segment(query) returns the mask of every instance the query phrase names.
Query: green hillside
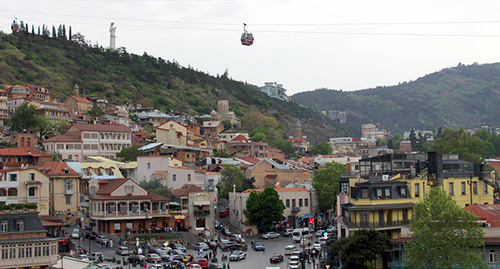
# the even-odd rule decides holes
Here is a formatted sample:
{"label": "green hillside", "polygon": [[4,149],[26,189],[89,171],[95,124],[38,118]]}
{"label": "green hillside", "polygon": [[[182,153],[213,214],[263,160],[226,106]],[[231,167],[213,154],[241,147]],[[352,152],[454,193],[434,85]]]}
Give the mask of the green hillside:
{"label": "green hillside", "polygon": [[215,77],[191,68],[182,67],[177,63],[154,57],[146,53],[139,55],[128,53],[123,47],[114,52],[98,46],[89,46],[80,38],[76,41],[69,41],[65,38],[53,38],[20,32],[15,34],[0,34],[0,84],[15,85],[32,84],[47,87],[54,97],[62,101],[73,92],[73,84],[78,83],[80,91],[85,90],[88,96],[99,96],[107,98],[111,103],[122,104],[129,102],[136,102],[149,107],[154,106],[165,111],[181,111],[196,115],[206,114],[216,107],[217,98],[222,90],[228,94],[231,109],[241,118],[250,111],[257,111],[265,115],[275,117],[282,126],[291,134],[292,126],[296,118],[300,118],[303,125],[303,132],[313,144],[324,141],[333,136],[352,134],[355,130],[354,125],[341,125],[328,119],[319,113],[292,102],[286,102],[270,97],[258,91],[255,86],[232,80],[225,75]]}
{"label": "green hillside", "polygon": [[500,63],[480,65],[476,64],[466,66],[461,64],[456,67],[444,69],[410,82],[388,87],[381,87],[351,92],[346,92],[323,89],[299,93],[293,96],[294,100],[316,110],[339,110],[348,112],[347,120],[358,125],[364,122],[379,122],[381,127],[396,132],[400,132],[413,128],[428,130],[432,128],[443,127],[458,128],[456,127],[473,128],[485,125],[500,126],[500,114],[498,110],[500,106]]}

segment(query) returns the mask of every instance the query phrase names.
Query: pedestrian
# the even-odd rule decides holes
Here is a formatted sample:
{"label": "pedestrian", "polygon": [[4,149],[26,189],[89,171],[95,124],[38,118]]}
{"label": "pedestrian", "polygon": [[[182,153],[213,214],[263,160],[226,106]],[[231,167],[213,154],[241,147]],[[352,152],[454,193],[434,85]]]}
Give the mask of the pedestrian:
{"label": "pedestrian", "polygon": [[121,238],[118,238],[118,243],[121,247]]}
{"label": "pedestrian", "polygon": [[227,267],[227,269],[230,269],[230,262],[228,262]]}

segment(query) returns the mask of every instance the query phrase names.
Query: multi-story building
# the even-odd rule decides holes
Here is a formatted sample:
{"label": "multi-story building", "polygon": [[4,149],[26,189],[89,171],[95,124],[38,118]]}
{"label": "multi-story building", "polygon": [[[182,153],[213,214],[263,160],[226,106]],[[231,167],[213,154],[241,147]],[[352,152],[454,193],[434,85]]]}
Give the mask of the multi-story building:
{"label": "multi-story building", "polygon": [[150,193],[143,188],[136,182],[130,179],[114,179],[108,181],[108,183],[102,186],[90,200],[89,212],[96,231],[104,233],[119,234],[129,231],[145,232],[170,226],[166,219],[170,216],[168,203],[170,199],[154,193]]}
{"label": "multi-story building", "polygon": [[277,82],[265,82],[265,86],[258,87],[260,91],[265,93],[271,97],[280,99],[284,101],[289,101],[289,97],[285,94],[286,90],[283,86],[282,84],[278,84]]}
{"label": "multi-story building", "polygon": [[220,133],[224,130],[224,126],[221,121],[204,121],[201,130],[201,134],[204,135],[208,138],[213,138],[218,137]]}
{"label": "multi-story building", "polygon": [[16,145],[21,148],[27,147],[30,148],[35,146],[38,145],[38,141],[39,141],[36,135],[35,134],[23,133],[15,133],[10,135],[10,143],[14,144],[18,144]]}
{"label": "multi-story building", "polygon": [[241,135],[240,135],[225,144],[227,151],[231,154],[235,153],[235,157],[255,157],[264,158],[268,157],[268,154],[270,146],[264,142],[255,142]]}
{"label": "multi-story building", "polygon": [[208,230],[211,234],[215,234],[215,220],[216,214],[214,214],[215,204],[214,206],[214,201],[216,197],[214,192],[207,193],[205,192],[190,192],[188,196],[188,201],[189,223],[191,228],[191,232],[198,235],[205,234]]}
{"label": "multi-story building", "polygon": [[[150,181],[153,177],[153,173],[160,171],[166,171],[167,167],[178,167],[182,166],[182,161],[176,158],[169,156],[139,156],[137,159],[137,181]],[[164,182],[162,178],[162,184],[167,185],[167,178]]]}
{"label": "multi-story building", "polygon": [[37,169],[33,168],[23,168],[21,169],[14,169],[0,170],[0,203],[8,204],[29,203],[33,203],[37,204],[38,210],[42,215],[49,215],[49,187],[50,181],[48,177]]}
{"label": "multi-story building", "polygon": [[156,127],[156,138],[157,142],[162,142],[165,144],[181,146],[187,146],[187,127],[180,123],[173,120],[170,120]]}
{"label": "multi-story building", "polygon": [[116,153],[118,153],[123,149],[131,146],[131,129],[125,125],[105,124],[92,124],[74,123],[66,130],[65,134],[50,138],[42,142],[49,153],[57,152],[68,159],[80,161],[85,161],[87,156],[101,156],[112,159],[116,159]]}
{"label": "multi-story building", "polygon": [[80,174],[70,167],[67,162],[61,162],[47,162],[37,167],[37,169],[47,176],[50,181],[50,199],[49,208],[52,215],[65,211],[70,211],[74,212],[81,211],[81,205],[82,195],[88,191],[88,182],[82,181]]}
{"label": "multi-story building", "polygon": [[222,91],[219,97],[219,99],[217,103],[217,111],[212,110],[210,114],[211,119],[216,121],[220,121],[229,120],[233,126],[241,126],[241,121],[238,117],[237,119],[235,112],[229,110],[229,103],[228,98],[224,91]]}
{"label": "multi-story building", "polygon": [[52,157],[50,154],[29,148],[2,148],[0,151],[0,167],[7,168],[17,168],[43,164],[44,162],[51,161]]}
{"label": "multi-story building", "polygon": [[0,212],[0,247],[1,257],[0,268],[51,268],[57,262],[58,256],[58,238],[48,238],[46,234],[46,230],[43,226],[38,216],[38,212]]}
{"label": "multi-story building", "polygon": [[85,90],[83,94],[84,96],[84,97],[80,97],[79,94],[79,86],[75,83],[74,90],[74,95],[69,96],[64,102],[68,107],[72,109],[79,114],[84,113],[88,111],[92,108],[93,104],[93,103],[86,98],[85,98]]}
{"label": "multi-story building", "polygon": [[310,182],[312,179],[312,171],[304,168],[303,167],[299,167],[285,163],[278,163],[277,161],[265,158],[267,159],[263,159],[255,165],[246,170],[246,174],[247,178],[254,178],[255,180],[254,186],[261,188],[267,186],[278,184],[282,186],[285,186],[290,183],[297,182],[301,183],[304,182]]}
{"label": "multi-story building", "polygon": [[375,138],[375,139],[379,138],[382,139],[386,139],[386,137],[388,134],[386,130],[384,129],[379,129],[379,128],[378,124],[368,123],[364,123],[366,124],[362,124],[361,128],[362,132],[362,137],[371,138]]}
{"label": "multi-story building", "polygon": [[6,90],[2,89],[0,89],[0,126],[4,126],[6,122],[6,121],[9,117],[8,98],[8,93]]}
{"label": "multi-story building", "polygon": [[41,116],[52,119],[53,120],[60,120],[71,121],[72,119],[73,111],[69,109],[68,109],[66,105],[53,100],[54,101],[34,101],[30,102],[30,105],[34,105],[38,108],[41,115]]}
{"label": "multi-story building", "polygon": [[148,123],[152,125],[153,126],[158,126],[168,121],[172,120],[181,123],[179,124],[183,124],[184,120],[184,117],[179,115],[171,115],[155,109],[156,110],[151,111],[147,111],[137,112],[136,114],[139,121],[140,122]]}
{"label": "multi-story building", "polygon": [[[307,219],[312,218],[312,205],[311,192],[304,187],[284,188],[274,184],[274,189],[278,192],[280,199],[285,207],[285,210],[283,216],[287,221],[287,226],[291,228],[296,227],[310,227],[311,225]],[[260,192],[264,191],[264,188],[259,188],[257,189],[249,189],[240,193],[230,192],[229,194],[230,222],[241,230],[245,231],[248,229],[252,229],[254,233],[257,232],[257,228],[249,224],[245,214],[247,206],[247,199],[252,191]]]}
{"label": "multi-story building", "polygon": [[220,140],[224,142],[227,142],[231,140],[240,135],[248,139],[250,139],[248,133],[244,133],[238,130],[232,129],[228,129],[230,130],[225,130],[218,134],[219,141]]}

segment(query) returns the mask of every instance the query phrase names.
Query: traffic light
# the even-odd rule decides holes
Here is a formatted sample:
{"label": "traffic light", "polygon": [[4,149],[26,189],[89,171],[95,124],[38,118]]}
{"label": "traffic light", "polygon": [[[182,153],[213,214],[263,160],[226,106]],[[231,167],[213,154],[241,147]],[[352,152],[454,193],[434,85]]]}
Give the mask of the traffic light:
{"label": "traffic light", "polygon": [[312,218],[309,218],[309,222],[310,224],[314,223],[314,219],[315,221],[314,217],[310,217]]}

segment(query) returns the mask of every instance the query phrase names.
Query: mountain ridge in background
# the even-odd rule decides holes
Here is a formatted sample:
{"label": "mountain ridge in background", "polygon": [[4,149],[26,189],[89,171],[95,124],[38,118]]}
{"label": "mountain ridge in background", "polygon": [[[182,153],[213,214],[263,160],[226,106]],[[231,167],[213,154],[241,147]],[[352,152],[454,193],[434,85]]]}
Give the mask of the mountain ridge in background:
{"label": "mountain ridge in background", "polygon": [[301,104],[319,111],[326,111],[330,110],[347,112],[347,121],[359,125],[366,122],[379,123],[380,127],[393,132],[401,133],[412,128],[424,130],[441,127],[458,128],[458,127],[473,128],[489,125],[498,126],[500,122],[500,114],[498,110],[500,106],[500,63],[485,64],[459,65],[426,75],[414,81],[401,83],[397,85],[372,88],[350,92],[322,89],[294,94],[291,98]]}

